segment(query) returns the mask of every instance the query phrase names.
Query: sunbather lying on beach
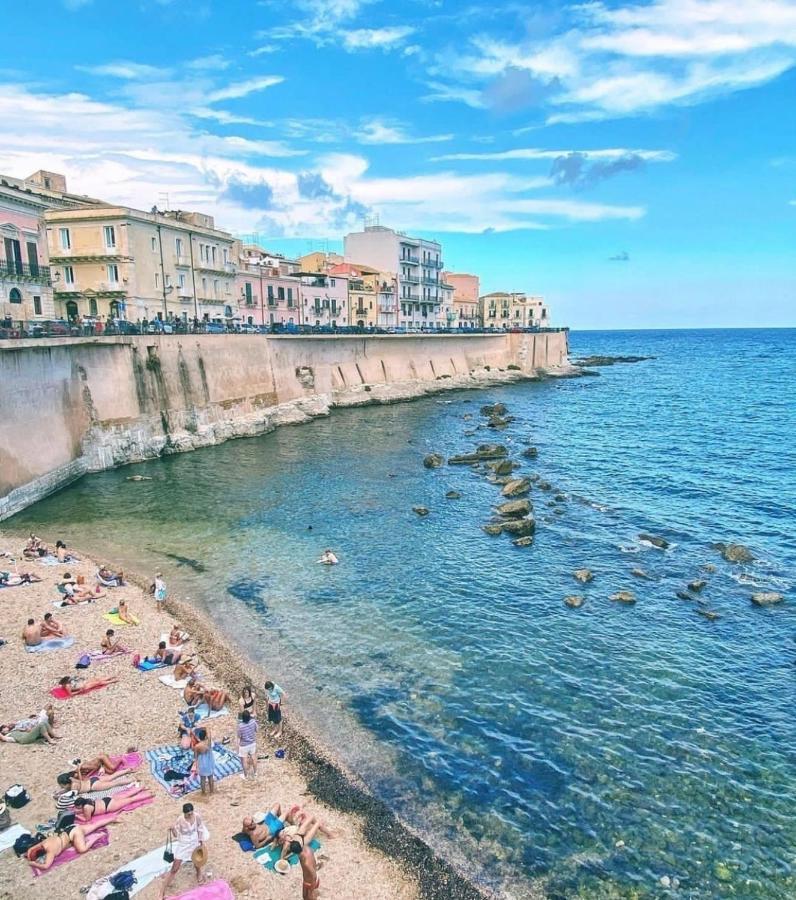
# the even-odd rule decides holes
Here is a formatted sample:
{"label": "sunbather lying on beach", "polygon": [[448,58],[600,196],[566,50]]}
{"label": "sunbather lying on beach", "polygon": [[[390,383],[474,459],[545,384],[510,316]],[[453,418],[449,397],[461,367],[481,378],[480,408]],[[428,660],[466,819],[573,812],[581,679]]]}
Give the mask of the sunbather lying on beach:
{"label": "sunbather lying on beach", "polygon": [[231,699],[229,693],[222,689],[210,689],[204,688],[204,700],[212,711],[220,711]]}
{"label": "sunbather lying on beach", "polygon": [[76,769],[57,775],[57,781],[60,786],[68,790],[75,791],[79,794],[94,791],[103,791],[128,785],[133,783],[135,779],[133,774],[128,770],[120,770],[109,774],[82,776]]}
{"label": "sunbather lying on beach", "polygon": [[118,677],[110,677],[102,679],[93,679],[88,681],[84,681],[76,676],[66,676],[59,680],[58,684],[66,693],[70,697],[77,696],[109,685],[118,682]]}
{"label": "sunbather lying on beach", "polygon": [[57,540],[55,548],[55,553],[60,563],[68,561],[77,561],[80,559],[73,552],[67,551],[66,545],[63,541]]}
{"label": "sunbather lying on beach", "polygon": [[76,818],[78,822],[89,822],[96,815],[102,815],[124,810],[128,806],[140,801],[154,799],[154,795],[147,790],[139,788],[129,793],[121,794],[95,800],[87,798],[77,798],[75,802]]}
{"label": "sunbather lying on beach", "polygon": [[106,566],[101,566],[98,571],[97,574],[100,581],[108,586],[122,586],[124,583],[123,571],[114,572]]}
{"label": "sunbather lying on beach", "polygon": [[65,598],[64,605],[72,605],[84,601],[92,601],[105,595],[100,592],[98,587],[93,590],[85,587],[81,587],[72,577],[70,573],[66,573],[60,583],[62,592]]}
{"label": "sunbather lying on beach", "polygon": [[41,636],[45,639],[49,637],[64,637],[67,633],[67,629],[53,617],[52,613],[47,612],[44,616],[40,629]]}
{"label": "sunbather lying on beach", "polygon": [[242,824],[242,830],[248,837],[256,850],[274,843],[279,834],[285,826],[285,819],[282,815],[282,807],[280,803],[275,803],[268,811],[262,823],[256,823],[252,816],[244,817]]}
{"label": "sunbather lying on beach", "polygon": [[62,737],[56,734],[46,720],[30,724],[30,719],[14,724],[0,725],[0,741],[23,745],[35,743],[41,741],[49,744],[53,744]]}
{"label": "sunbather lying on beach", "polygon": [[16,586],[26,584],[38,583],[42,581],[41,577],[33,573],[13,573],[9,571],[0,572],[0,587]]}
{"label": "sunbather lying on beach", "polygon": [[72,761],[75,768],[73,773],[80,776],[85,776],[97,774],[104,774],[108,775],[121,772],[129,773],[133,770],[123,765],[121,756],[115,764],[110,755],[106,753],[101,753],[87,760],[77,759]]}
{"label": "sunbather lying on beach", "polygon": [[45,870],[51,867],[56,857],[71,846],[80,854],[87,852],[101,837],[96,831],[104,825],[96,823],[89,823],[82,825],[77,825],[72,817],[66,817],[62,822],[62,830],[50,835],[28,850],[26,856],[32,866],[38,869]]}
{"label": "sunbather lying on beach", "polygon": [[107,629],[104,637],[101,642],[101,649],[104,655],[124,654],[128,652],[127,648],[126,648],[120,644],[118,639],[115,635],[114,629]]}
{"label": "sunbather lying on beach", "polygon": [[170,632],[168,638],[168,644],[170,648],[176,648],[181,647],[191,639],[186,632],[182,631],[179,624],[175,623]]}

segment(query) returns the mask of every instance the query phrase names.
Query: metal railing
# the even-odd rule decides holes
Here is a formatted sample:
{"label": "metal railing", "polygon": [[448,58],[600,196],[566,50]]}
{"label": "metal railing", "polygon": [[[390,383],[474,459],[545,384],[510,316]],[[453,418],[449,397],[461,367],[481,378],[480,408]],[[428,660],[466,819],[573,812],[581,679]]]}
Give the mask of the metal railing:
{"label": "metal railing", "polygon": [[42,282],[46,284],[51,284],[51,278],[50,267],[37,264],[23,263],[23,262],[11,259],[0,258],[0,276],[25,279],[29,279]]}

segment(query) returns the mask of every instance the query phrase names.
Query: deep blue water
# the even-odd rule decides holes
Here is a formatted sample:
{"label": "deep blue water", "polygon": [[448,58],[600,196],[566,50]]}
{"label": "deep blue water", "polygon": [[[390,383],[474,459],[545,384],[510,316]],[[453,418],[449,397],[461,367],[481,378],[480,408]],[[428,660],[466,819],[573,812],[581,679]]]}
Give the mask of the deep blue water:
{"label": "deep blue water", "polygon": [[[404,405],[343,411],[308,425],[87,478],[11,520],[19,528],[35,526],[131,565],[159,567],[270,666],[323,735],[391,803],[455,858],[520,898],[532,882],[558,897],[796,897],[793,850],[796,845],[796,538],[796,330],[572,333],[571,353],[641,354],[655,360],[601,369],[600,376],[452,394]],[[500,490],[466,467],[422,468],[422,456],[433,449],[448,455],[496,437],[478,426],[481,403],[503,400],[517,420],[498,436],[517,459],[527,440],[539,447],[539,458],[522,466],[552,483],[554,492],[532,491],[538,527],[533,547],[520,549],[480,531]],[[729,565],[710,545],[739,540],[756,554],[752,565]],[[770,610],[750,605],[753,590],[782,591],[787,602]],[[697,602],[675,596],[695,577],[708,581]],[[662,535],[673,545],[664,552],[639,543],[640,531]],[[331,570],[314,563],[324,546],[334,547],[342,563]],[[639,602],[628,608],[607,599],[620,589],[634,590]],[[585,565],[596,573],[593,583],[581,587],[571,574]],[[587,598],[579,611],[564,607],[563,598],[576,592]],[[152,482],[125,482],[132,471],[153,476]],[[204,572],[162,554],[196,559]],[[431,509],[423,520],[410,511],[418,503]],[[629,574],[637,566],[652,577],[643,581]],[[715,622],[698,615],[699,608],[720,614]],[[677,889],[660,886],[664,875],[679,882]],[[444,500],[448,489],[461,490],[461,500]]]}

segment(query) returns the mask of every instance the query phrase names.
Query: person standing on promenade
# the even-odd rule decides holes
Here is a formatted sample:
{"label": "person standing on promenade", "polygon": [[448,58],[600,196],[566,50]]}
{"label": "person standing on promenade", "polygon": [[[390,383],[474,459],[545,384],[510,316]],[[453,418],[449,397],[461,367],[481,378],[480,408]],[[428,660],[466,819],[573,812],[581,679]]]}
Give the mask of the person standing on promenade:
{"label": "person standing on promenade", "polygon": [[212,796],[214,792],[214,778],[215,760],[213,751],[211,734],[208,728],[201,727],[194,730],[194,750],[197,773],[200,779],[201,791],[203,795],[208,793]]}
{"label": "person standing on promenade", "polygon": [[169,835],[173,842],[173,853],[174,857],[171,868],[166,875],[160,891],[161,900],[166,897],[168,887],[184,863],[193,861],[198,884],[202,884],[204,880],[202,868],[207,858],[206,842],[209,838],[209,833],[201,818],[195,811],[192,803],[186,802],[182,808],[182,814],[169,830]]}
{"label": "person standing on promenade", "polygon": [[256,719],[254,719],[249,711],[244,709],[240,716],[237,732],[238,738],[238,752],[243,768],[241,778],[245,780],[249,778],[257,778],[257,756],[256,735],[258,727]]}
{"label": "person standing on promenade", "polygon": [[265,682],[264,686],[267,699],[267,719],[269,726],[273,726],[273,730],[269,731],[269,737],[274,740],[279,740],[282,735],[282,703],[285,693],[280,686],[269,680]]}

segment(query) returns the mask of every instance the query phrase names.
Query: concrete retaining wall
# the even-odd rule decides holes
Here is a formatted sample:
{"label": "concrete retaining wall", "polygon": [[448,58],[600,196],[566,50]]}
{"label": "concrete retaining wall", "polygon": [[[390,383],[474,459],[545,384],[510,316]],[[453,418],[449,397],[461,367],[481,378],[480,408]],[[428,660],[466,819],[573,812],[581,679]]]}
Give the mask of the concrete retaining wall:
{"label": "concrete retaining wall", "polygon": [[445,389],[477,386],[525,377],[567,366],[566,332],[536,334],[334,336],[136,336],[0,342],[0,520],[10,515],[87,472],[212,444],[234,437],[252,435],[327,413],[331,407],[398,401]]}

